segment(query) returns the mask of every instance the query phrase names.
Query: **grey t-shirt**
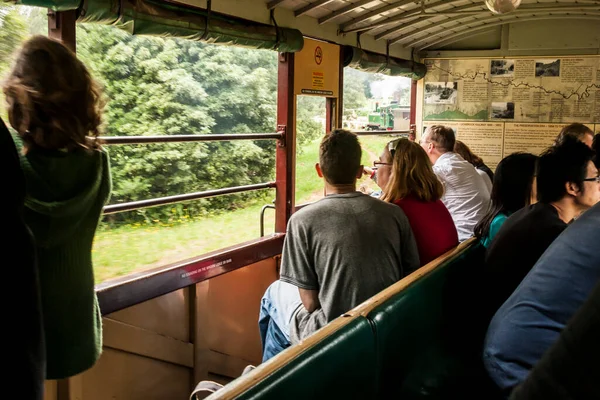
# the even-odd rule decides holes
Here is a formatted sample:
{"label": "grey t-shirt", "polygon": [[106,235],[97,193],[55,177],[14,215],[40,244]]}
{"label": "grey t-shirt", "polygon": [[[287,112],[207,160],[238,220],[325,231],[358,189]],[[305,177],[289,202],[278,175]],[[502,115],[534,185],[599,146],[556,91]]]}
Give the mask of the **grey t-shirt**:
{"label": "grey t-shirt", "polygon": [[289,221],[282,257],[280,279],[302,289],[317,290],[321,307],[310,314],[301,304],[291,322],[290,336],[293,344],[308,336],[326,324],[399,280],[420,267],[416,243],[407,218],[400,207],[358,192],[330,195],[294,214]]}

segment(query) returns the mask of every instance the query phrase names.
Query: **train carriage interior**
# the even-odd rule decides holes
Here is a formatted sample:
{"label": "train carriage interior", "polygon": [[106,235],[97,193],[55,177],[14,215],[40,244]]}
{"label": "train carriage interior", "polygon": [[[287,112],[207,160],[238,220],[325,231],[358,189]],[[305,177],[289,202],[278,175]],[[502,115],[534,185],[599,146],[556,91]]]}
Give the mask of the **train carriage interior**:
{"label": "train carriage interior", "polygon": [[[410,79],[408,101],[397,113],[394,104],[367,107],[364,124],[352,129],[361,138],[405,136],[418,142],[426,127],[445,123],[494,169],[505,156],[520,150],[540,154],[567,123],[581,122],[597,133],[600,129],[600,0],[179,0],[15,0],[11,4],[48,9],[48,35],[91,57],[94,49],[77,43],[78,25],[107,24],[127,35],[173,38],[215,46],[234,46],[271,51],[275,65],[267,74],[276,74],[276,119],[270,129],[261,133],[213,132],[208,128],[167,136],[145,134],[104,137],[107,149],[142,146],[201,146],[224,142],[262,143],[274,164],[272,178],[134,201],[112,202],[104,208],[105,219],[116,218],[123,212],[143,216],[146,210],[212,200],[242,193],[269,192],[260,213],[239,217],[255,221],[252,240],[230,231],[227,246],[180,259],[166,258],[162,264],[96,282],[96,292],[102,314],[103,354],[93,368],[67,379],[45,381],[45,400],[141,400],[190,399],[197,384],[205,379],[226,385],[210,399],[460,398],[495,399],[478,359],[483,334],[473,298],[484,253],[477,240],[470,239],[335,320],[305,340],[262,364],[262,346],[257,325],[261,297],[278,276],[287,223],[293,213],[318,198],[296,199],[302,176],[296,172],[302,156],[297,150],[297,127],[301,124],[300,97],[318,98],[325,132],[344,127],[344,70],[354,69],[368,73]],[[259,366],[241,377],[247,365]],[[143,236],[135,246],[144,248]],[[226,60],[218,68],[228,68]],[[110,251],[109,245],[97,251]]]}

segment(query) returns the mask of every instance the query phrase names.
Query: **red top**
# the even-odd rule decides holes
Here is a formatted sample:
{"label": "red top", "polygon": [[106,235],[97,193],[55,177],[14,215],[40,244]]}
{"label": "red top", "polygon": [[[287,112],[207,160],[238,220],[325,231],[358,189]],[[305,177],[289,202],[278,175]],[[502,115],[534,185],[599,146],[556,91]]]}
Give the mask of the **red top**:
{"label": "red top", "polygon": [[421,265],[424,265],[456,246],[458,245],[458,236],[456,227],[449,212],[443,203],[439,200],[432,202],[425,202],[418,200],[413,197],[408,197],[394,202],[396,205],[400,206],[406,215],[412,228],[418,249]]}

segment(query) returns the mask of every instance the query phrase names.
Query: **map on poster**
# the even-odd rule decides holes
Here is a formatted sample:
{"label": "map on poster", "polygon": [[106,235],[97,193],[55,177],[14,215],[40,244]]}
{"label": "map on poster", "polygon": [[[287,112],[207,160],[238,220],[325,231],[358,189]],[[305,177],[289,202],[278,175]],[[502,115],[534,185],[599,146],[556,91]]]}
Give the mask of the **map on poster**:
{"label": "map on poster", "polygon": [[600,57],[591,56],[587,57],[553,57],[522,59],[425,59],[428,70],[423,83],[423,121],[480,121],[542,123],[569,123],[574,122],[589,123],[600,122]]}

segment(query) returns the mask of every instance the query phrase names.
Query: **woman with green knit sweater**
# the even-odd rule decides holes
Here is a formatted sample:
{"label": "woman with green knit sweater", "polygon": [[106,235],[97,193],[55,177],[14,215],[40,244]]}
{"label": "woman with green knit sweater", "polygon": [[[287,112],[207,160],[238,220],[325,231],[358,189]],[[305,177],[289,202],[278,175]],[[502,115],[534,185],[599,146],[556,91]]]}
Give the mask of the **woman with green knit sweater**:
{"label": "woman with green knit sweater", "polygon": [[91,251],[95,232],[111,190],[111,181],[108,156],[98,143],[102,104],[100,90],[84,66],[73,53],[60,43],[42,36],[34,36],[23,45],[3,88],[8,106],[9,122],[14,129],[13,138],[20,153],[21,166],[25,175],[26,189],[24,217],[34,236],[37,252],[47,360],[46,379],[62,379],[79,373],[91,367],[98,359],[102,349],[101,317],[95,293]]}

